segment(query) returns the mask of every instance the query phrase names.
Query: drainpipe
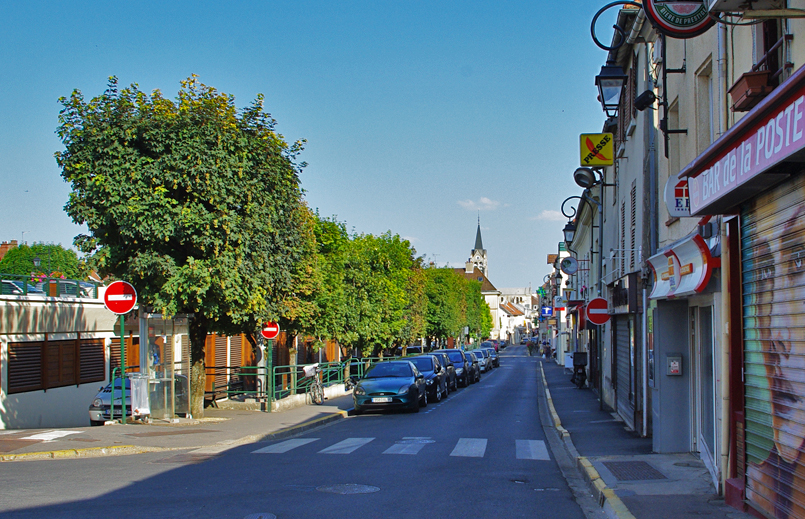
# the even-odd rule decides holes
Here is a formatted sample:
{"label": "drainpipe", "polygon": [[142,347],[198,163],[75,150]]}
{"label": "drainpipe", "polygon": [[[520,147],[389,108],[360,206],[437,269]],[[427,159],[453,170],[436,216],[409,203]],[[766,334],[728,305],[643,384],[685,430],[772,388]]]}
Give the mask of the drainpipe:
{"label": "drainpipe", "polygon": [[[731,343],[729,332],[730,325],[728,315],[721,314],[720,319],[722,329],[721,374],[720,392],[722,397],[720,417],[721,421],[719,429],[721,433],[720,459],[717,469],[722,490],[729,475],[730,433],[730,382],[729,357],[725,349],[725,344],[728,349]],[[721,125],[719,129],[722,136],[729,126],[727,93],[729,87],[727,54],[727,28],[726,24],[720,24],[718,34],[718,77],[722,99],[720,105]],[[721,305],[722,312],[730,307],[729,281],[730,277],[729,266],[730,247],[725,247],[723,238],[721,242],[722,268]],[[727,237],[727,226],[721,217],[720,226],[720,237]]]}

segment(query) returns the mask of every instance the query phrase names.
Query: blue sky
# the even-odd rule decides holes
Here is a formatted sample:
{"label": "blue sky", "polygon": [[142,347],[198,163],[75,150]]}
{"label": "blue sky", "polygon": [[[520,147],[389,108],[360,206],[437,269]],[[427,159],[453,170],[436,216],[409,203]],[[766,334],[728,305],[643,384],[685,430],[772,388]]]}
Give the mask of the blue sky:
{"label": "blue sky", "polygon": [[[103,92],[108,76],[174,97],[182,79],[196,73],[202,82],[234,95],[239,108],[247,105],[260,93],[265,94],[265,108],[278,122],[277,130],[288,140],[307,139],[302,184],[310,207],[345,222],[351,231],[378,234],[389,230],[411,241],[419,254],[439,265],[463,266],[474,244],[478,216],[489,259],[489,278],[498,287],[537,287],[548,272],[547,255],[556,252],[565,220],[558,212],[564,198],[581,193],[571,176],[579,161],[579,134],[600,132],[605,117],[596,99],[594,79],[606,57],[590,38],[590,21],[604,2],[583,0],[573,2],[519,1],[404,2],[343,0],[279,2],[8,2],[0,6],[0,180],[4,201],[0,206],[0,239],[56,243],[71,247],[73,237],[83,231],[63,211],[69,190],[52,155],[63,148],[56,134],[60,98],[79,88],[88,99]],[[615,10],[598,20],[601,41],[610,39]]]}

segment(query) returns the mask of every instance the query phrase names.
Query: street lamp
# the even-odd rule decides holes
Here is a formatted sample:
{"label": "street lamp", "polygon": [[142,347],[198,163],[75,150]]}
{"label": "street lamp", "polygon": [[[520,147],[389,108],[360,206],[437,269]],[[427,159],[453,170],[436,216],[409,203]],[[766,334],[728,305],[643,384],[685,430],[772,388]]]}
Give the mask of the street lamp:
{"label": "street lamp", "polygon": [[33,263],[36,268],[40,268],[39,267],[41,264],[41,259],[37,256],[36,255],[33,259]]}
{"label": "street lamp", "polygon": [[569,248],[572,243],[575,236],[576,229],[576,225],[574,224],[572,220],[568,220],[568,221],[564,228],[563,227],[564,240],[568,248]]}
{"label": "street lamp", "polygon": [[609,118],[617,116],[622,92],[627,79],[626,75],[621,67],[615,64],[613,60],[607,60],[607,62],[601,69],[600,73],[595,78],[595,83],[598,88],[600,101],[603,109]]}

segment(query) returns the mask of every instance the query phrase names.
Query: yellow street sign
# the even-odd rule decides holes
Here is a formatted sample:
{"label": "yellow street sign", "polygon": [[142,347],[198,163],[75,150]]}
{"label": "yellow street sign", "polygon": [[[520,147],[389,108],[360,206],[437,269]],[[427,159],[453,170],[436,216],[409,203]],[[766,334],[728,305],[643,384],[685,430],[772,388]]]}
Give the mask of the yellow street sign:
{"label": "yellow street sign", "polygon": [[608,166],[614,164],[614,137],[612,133],[603,133],[599,134],[580,134],[580,165],[583,167],[598,166]]}

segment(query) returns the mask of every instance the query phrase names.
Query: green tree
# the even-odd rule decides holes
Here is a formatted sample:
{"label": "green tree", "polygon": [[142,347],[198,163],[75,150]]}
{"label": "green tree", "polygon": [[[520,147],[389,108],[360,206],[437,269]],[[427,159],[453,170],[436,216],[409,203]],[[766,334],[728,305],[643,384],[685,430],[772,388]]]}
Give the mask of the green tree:
{"label": "green tree", "polygon": [[203,396],[205,384],[204,345],[208,332],[253,334],[262,322],[290,315],[289,295],[295,292],[294,282],[299,279],[297,268],[307,252],[299,175],[304,164],[295,162],[304,141],[289,145],[275,130],[276,121],[263,111],[261,95],[245,109],[237,110],[232,97],[203,84],[194,76],[183,81],[176,100],[167,99],[157,89],[149,96],[134,84],[119,91],[117,78],[111,77],[106,92],[86,103],[80,90],[61,100],[58,134],[66,148],[55,157],[72,189],[65,209],[75,223],[88,225],[89,234],[76,236],[75,245],[90,256],[88,261],[98,272],[131,282],[137,289],[142,304],[166,315],[193,313],[190,328],[191,356],[191,413],[203,417]]}
{"label": "green tree", "polygon": [[427,280],[425,290],[427,297],[427,334],[429,342],[431,338],[444,339],[458,336],[466,320],[466,301],[464,293],[464,279],[451,268],[430,268],[425,271]]}
{"label": "green tree", "polygon": [[492,317],[490,309],[481,292],[481,285],[479,282],[465,278],[465,287],[464,292],[467,311],[466,312],[466,324],[469,328],[470,334],[480,337],[488,337],[492,327]]}
{"label": "green tree", "polygon": [[351,245],[345,224],[333,218],[324,218],[317,214],[315,228],[317,264],[318,271],[321,278],[321,288],[315,296],[315,302],[318,313],[314,322],[314,328],[312,332],[319,342],[329,339],[333,339],[342,344],[349,342],[347,316],[348,312],[345,285],[344,287],[345,263]]}
{"label": "green tree", "polygon": [[414,250],[408,241],[387,232],[379,236],[364,234],[353,236],[344,264],[344,283],[346,303],[346,321],[349,325],[342,338],[347,344],[357,346],[363,355],[376,355],[400,342],[406,335],[405,329],[408,324],[406,311],[409,306],[409,280],[417,263]]}
{"label": "green tree", "polygon": [[[86,276],[75,250],[67,249],[58,244],[35,243],[30,246],[24,244],[9,250],[0,262],[0,272],[7,274],[22,275],[29,275],[33,273],[40,275],[46,275],[63,276],[70,279],[82,279]],[[39,259],[39,267],[35,266],[34,262],[35,258]]]}

